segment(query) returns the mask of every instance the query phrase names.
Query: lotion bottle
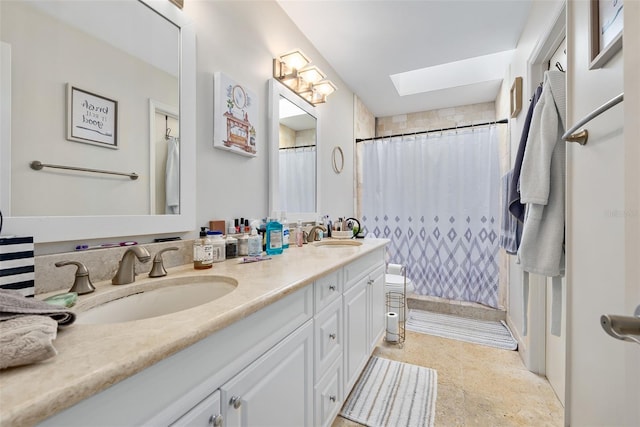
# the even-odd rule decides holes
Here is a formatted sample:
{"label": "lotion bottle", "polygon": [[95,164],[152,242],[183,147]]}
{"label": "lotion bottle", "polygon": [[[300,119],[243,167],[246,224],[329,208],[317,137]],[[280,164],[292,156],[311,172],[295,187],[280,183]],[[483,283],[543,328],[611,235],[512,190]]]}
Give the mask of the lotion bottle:
{"label": "lotion bottle", "polygon": [[302,247],[304,242],[304,233],[302,227],[302,220],[298,220],[295,235],[296,240],[296,244],[298,247]]}
{"label": "lotion bottle", "polygon": [[288,222],[286,217],[286,213],[282,212],[281,218],[280,222],[283,228],[283,233],[282,248],[284,249],[288,249],[290,245],[290,231]]}

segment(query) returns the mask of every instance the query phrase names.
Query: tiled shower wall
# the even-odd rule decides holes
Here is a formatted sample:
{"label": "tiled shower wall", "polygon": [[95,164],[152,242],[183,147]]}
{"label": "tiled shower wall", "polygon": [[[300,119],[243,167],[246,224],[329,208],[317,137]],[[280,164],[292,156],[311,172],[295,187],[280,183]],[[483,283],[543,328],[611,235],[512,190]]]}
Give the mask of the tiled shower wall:
{"label": "tiled shower wall", "polygon": [[428,130],[434,130],[472,124],[482,123],[496,120],[496,110],[494,102],[482,103],[421,112],[376,118],[376,136],[386,136],[398,134],[406,134]]}
{"label": "tiled shower wall", "polygon": [[[505,118],[508,105],[506,107],[502,98],[503,91],[501,89],[495,102],[489,102],[400,115],[375,118],[361,101],[356,97],[354,118],[355,138],[368,138],[374,136],[370,134],[370,122],[375,119],[375,136],[386,136],[400,134],[407,134],[429,130],[433,130],[489,122]],[[500,270],[499,283],[500,288],[499,303],[500,307],[507,307],[508,295],[508,255],[501,249],[498,262]],[[510,167],[510,157],[508,125],[499,125],[501,174],[506,173]],[[361,169],[358,164],[356,176],[356,191],[358,195],[356,203],[360,200],[361,184]],[[356,208],[356,215],[361,216],[361,207],[357,203]],[[357,155],[356,162],[361,158]]]}

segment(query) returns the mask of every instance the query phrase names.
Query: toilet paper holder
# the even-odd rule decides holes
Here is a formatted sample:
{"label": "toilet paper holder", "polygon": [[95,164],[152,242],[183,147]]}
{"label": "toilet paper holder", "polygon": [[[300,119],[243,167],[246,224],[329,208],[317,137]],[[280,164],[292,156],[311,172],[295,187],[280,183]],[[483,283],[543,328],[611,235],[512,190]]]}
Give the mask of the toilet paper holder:
{"label": "toilet paper holder", "polygon": [[386,326],[385,341],[390,344],[403,346],[406,337],[405,328],[405,323],[407,318],[406,305],[406,290],[407,284],[406,267],[394,264],[389,264],[388,268],[388,272],[392,274],[397,274],[397,271],[389,271],[397,267],[399,271],[403,276],[404,284],[401,292],[395,291],[390,291],[386,293],[385,300],[385,318]]}

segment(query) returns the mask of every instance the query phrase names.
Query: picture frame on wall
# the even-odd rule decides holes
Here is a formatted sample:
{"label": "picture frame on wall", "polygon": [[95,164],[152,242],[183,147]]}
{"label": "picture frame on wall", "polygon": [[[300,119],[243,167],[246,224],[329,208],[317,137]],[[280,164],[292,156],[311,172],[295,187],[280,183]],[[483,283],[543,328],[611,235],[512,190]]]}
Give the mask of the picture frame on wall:
{"label": "picture frame on wall", "polygon": [[67,139],[71,141],[80,142],[118,150],[118,101],[77,87],[67,83]]}
{"label": "picture frame on wall", "polygon": [[516,77],[511,87],[510,92],[510,117],[513,118],[517,117],[522,108],[522,99],[523,81],[522,77]]}
{"label": "picture frame on wall", "polygon": [[601,68],[622,48],[623,42],[623,0],[590,0],[590,30],[589,69],[596,69]]}
{"label": "picture frame on wall", "polygon": [[258,119],[258,113],[257,98],[254,92],[244,85],[239,83],[222,72],[215,72],[214,79],[214,147],[245,156],[253,157],[257,156],[258,134],[255,124]]}

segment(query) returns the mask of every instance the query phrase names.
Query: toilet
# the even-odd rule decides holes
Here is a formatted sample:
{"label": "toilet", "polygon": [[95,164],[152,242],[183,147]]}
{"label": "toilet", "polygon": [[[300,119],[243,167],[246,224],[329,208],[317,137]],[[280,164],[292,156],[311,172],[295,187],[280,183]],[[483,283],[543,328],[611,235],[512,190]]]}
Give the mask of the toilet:
{"label": "toilet", "polygon": [[[404,286],[404,282],[405,278],[403,272],[403,266],[398,264],[389,264],[387,268],[387,272],[385,275],[385,287],[384,291],[386,296],[391,292],[396,293],[402,293],[405,291]],[[406,280],[406,291],[403,302],[399,299],[391,299],[389,307],[386,307],[386,311],[396,312],[398,314],[400,322],[404,321],[404,308],[408,309],[406,306],[406,294],[414,291],[413,283],[408,277]],[[385,297],[385,303],[389,300]]]}

